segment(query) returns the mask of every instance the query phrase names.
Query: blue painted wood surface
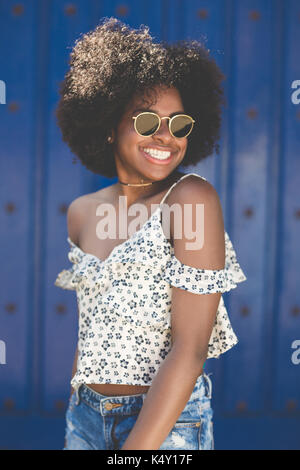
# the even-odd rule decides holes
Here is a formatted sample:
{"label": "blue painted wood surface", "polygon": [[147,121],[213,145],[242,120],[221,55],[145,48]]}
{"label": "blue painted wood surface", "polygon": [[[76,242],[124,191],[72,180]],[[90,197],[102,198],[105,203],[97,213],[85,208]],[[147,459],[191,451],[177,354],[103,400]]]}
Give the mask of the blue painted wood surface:
{"label": "blue painted wood surface", "polygon": [[6,364],[0,363],[0,448],[17,449],[59,449],[63,447],[64,417],[70,390],[70,379],[78,324],[75,292],[64,291],[54,286],[55,275],[68,264],[66,210],[71,201],[80,195],[106,186],[116,181],[92,174],[78,163],[61,139],[54,115],[58,97],[58,85],[65,73],[70,50],[79,34],[94,28],[102,16],[115,16],[134,27],[143,23],[149,25],[151,34],[158,40],[174,41],[180,38],[203,40],[227,77],[224,83],[228,105],[224,108],[220,155],[213,155],[197,166],[196,171],[207,178],[216,188],[221,198],[226,228],[232,240],[247,281],[223,296],[239,343],[219,359],[207,360],[206,373],[212,372],[215,437],[215,449],[299,449],[300,389],[300,365],[292,362],[292,342],[300,339],[300,190],[300,105],[292,102],[292,82],[300,79],[300,0],[173,0],[119,1],[78,0],[69,2],[50,0],[16,2],[0,0],[0,80],[5,83],[6,100],[0,99],[0,196],[2,209],[0,213],[1,271],[1,297],[0,340],[6,344]]}

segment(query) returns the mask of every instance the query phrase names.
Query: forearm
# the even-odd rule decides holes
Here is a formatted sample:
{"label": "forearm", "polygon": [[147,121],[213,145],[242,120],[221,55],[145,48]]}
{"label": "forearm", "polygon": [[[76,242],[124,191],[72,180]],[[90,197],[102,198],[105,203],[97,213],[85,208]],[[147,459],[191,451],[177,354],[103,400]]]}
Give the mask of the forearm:
{"label": "forearm", "polygon": [[153,380],[150,388],[147,394],[137,420],[134,426],[121,449],[122,450],[154,450],[159,449],[162,444],[168,435],[184,409],[194,389],[197,378],[202,372],[206,356],[202,360],[191,354],[186,354],[179,350],[173,348],[167,356]]}

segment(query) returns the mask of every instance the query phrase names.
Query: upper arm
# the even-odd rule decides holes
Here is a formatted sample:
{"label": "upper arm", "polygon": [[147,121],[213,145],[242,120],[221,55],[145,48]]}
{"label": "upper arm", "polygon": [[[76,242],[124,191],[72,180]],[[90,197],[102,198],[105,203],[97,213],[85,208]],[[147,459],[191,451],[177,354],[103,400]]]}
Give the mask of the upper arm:
{"label": "upper arm", "polygon": [[[181,185],[174,194],[171,203],[180,201],[183,216],[186,208],[190,205],[191,211],[186,219],[182,218],[182,236],[178,238],[174,237],[174,228],[180,221],[171,218],[171,232],[173,236],[174,250],[175,257],[182,263],[188,267],[211,270],[223,270],[225,263],[225,249],[224,226],[221,203],[217,193],[213,186],[208,182],[193,179],[189,184]],[[196,293],[177,287],[173,287],[172,292],[171,321],[173,347],[180,348],[202,358],[206,356],[209,341],[215,321],[217,311],[221,296],[220,292],[202,294]],[[200,240],[199,231],[203,230],[203,243],[201,248],[191,249],[186,246],[193,241],[188,234],[188,226],[192,223],[193,230],[197,229],[197,234]],[[197,224],[196,210],[197,204],[203,204],[203,216]]]}
{"label": "upper arm", "polygon": [[77,198],[69,205],[67,213],[67,222],[68,234],[71,240],[76,244],[78,244],[79,236],[81,229],[83,225],[84,219],[86,213],[84,195]]}

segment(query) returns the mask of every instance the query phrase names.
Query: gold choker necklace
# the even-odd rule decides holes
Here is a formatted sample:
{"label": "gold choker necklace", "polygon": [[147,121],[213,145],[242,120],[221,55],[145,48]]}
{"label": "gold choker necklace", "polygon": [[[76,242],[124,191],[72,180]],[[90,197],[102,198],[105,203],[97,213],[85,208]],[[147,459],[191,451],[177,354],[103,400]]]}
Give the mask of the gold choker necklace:
{"label": "gold choker necklace", "polygon": [[141,181],[143,182],[139,183],[125,183],[119,180],[118,180],[120,184],[121,184],[129,186],[138,186],[136,187],[143,186],[149,186],[155,183],[156,183],[166,180],[164,179],[168,179],[170,175],[169,176],[165,178],[162,180],[156,181],[145,183],[143,183],[144,180],[142,179]]}
{"label": "gold choker necklace", "polygon": [[[144,183],[127,183],[121,182],[119,179],[119,183],[124,185],[131,186],[148,186],[153,184],[154,183],[156,182]],[[141,180],[142,182],[144,181],[142,180]]]}

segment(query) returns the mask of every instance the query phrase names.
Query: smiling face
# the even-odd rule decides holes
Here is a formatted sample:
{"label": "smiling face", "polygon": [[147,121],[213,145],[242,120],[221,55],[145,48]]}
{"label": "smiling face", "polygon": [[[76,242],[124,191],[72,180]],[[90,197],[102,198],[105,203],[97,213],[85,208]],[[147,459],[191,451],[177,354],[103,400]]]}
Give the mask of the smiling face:
{"label": "smiling face", "polygon": [[[188,141],[188,137],[180,138],[173,137],[169,130],[168,123],[169,119],[162,119],[160,129],[153,135],[148,137],[144,137],[138,134],[135,130],[133,117],[144,111],[151,111],[157,113],[161,118],[168,116],[172,117],[173,113],[180,114],[185,114],[185,112],[180,94],[175,87],[167,88],[158,87],[159,92],[156,102],[151,104],[149,107],[137,96],[131,102],[121,119],[117,127],[116,132],[112,131],[112,136],[118,177],[121,181],[128,182],[139,182],[142,178],[144,182],[151,181],[157,181],[165,178],[174,171],[184,158],[187,149]],[[171,156],[165,160],[154,158],[142,150],[151,148],[171,152]]]}

